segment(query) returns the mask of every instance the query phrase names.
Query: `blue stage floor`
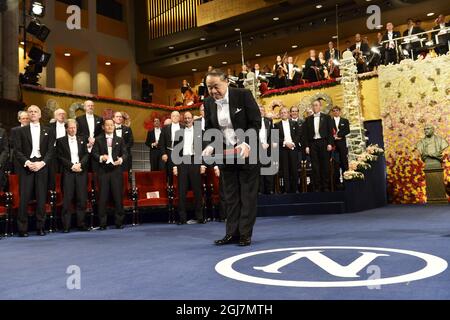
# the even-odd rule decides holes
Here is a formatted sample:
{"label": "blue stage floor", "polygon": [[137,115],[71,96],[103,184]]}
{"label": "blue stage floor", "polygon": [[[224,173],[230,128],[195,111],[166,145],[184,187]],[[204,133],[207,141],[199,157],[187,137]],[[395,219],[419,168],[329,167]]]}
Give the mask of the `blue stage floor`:
{"label": "blue stage floor", "polygon": [[[41,238],[32,234],[26,239],[16,237],[0,240],[0,299],[230,299],[291,299],[450,299],[450,269],[440,270],[436,275],[419,280],[371,287],[363,286],[355,287],[319,288],[273,286],[239,281],[219,274],[214,268],[220,261],[237,255],[264,250],[305,247],[329,246],[373,247],[414,251],[438,257],[440,262],[450,261],[450,206],[389,206],[384,208],[353,214],[327,215],[306,215],[289,217],[257,218],[252,246],[243,248],[233,245],[219,247],[213,246],[213,240],[223,237],[225,224],[214,222],[203,225],[189,225],[147,224],[122,230],[95,231],[87,233],[53,234]],[[374,250],[323,250],[322,257],[342,267],[339,276],[330,274],[331,267],[321,268],[319,260],[299,259],[280,268],[279,275],[254,269],[285,259],[300,249],[273,254],[252,256],[236,262],[233,268],[243,274],[279,280],[312,281],[353,281],[400,276],[413,273],[427,266],[425,261],[413,256],[390,252],[377,252],[386,255],[363,261],[357,260],[366,252],[373,255]],[[67,268],[72,265],[79,266],[81,290],[69,290],[66,284],[68,277]],[[343,276],[342,272],[351,271],[348,265],[356,261],[361,261],[360,267],[355,267],[359,277]],[[431,272],[440,268],[429,265]]]}

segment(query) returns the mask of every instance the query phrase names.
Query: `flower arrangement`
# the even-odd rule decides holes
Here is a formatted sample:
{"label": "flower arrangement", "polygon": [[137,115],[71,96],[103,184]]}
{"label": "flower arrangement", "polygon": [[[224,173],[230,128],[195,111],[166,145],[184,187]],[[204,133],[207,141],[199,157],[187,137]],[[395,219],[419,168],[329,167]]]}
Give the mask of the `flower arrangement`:
{"label": "flower arrangement", "polygon": [[371,144],[366,148],[366,152],[371,155],[379,156],[384,154],[384,150],[377,145],[379,144]]}
{"label": "flower arrangement", "polygon": [[364,174],[360,172],[351,170],[347,170],[349,171],[344,172],[343,176],[344,180],[350,181],[353,180],[364,180]]}
{"label": "flower arrangement", "polygon": [[360,171],[371,169],[371,165],[370,164],[363,161],[352,160],[349,164],[349,170],[352,171],[357,171],[362,172]]}
{"label": "flower arrangement", "polygon": [[378,156],[371,154],[368,153],[368,152],[364,152],[358,156],[357,161],[366,163],[369,162],[375,162],[378,158]]}

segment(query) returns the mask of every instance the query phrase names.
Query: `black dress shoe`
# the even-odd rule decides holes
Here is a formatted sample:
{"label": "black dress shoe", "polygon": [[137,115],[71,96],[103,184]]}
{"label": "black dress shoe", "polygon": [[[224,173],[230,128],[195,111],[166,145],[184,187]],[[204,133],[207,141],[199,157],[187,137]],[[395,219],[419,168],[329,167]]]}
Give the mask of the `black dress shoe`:
{"label": "black dress shoe", "polygon": [[185,220],[181,220],[177,222],[177,225],[183,225],[187,223]]}
{"label": "black dress shoe", "polygon": [[91,230],[87,227],[85,226],[84,226],[82,227],[78,227],[77,230],[83,232],[87,232]]}
{"label": "black dress shoe", "polygon": [[124,229],[124,226],[122,225],[116,225],[116,229]]}
{"label": "black dress shoe", "polygon": [[226,236],[222,239],[218,240],[217,239],[214,243],[219,246],[220,245],[225,245],[229,244],[238,243],[239,239],[240,238],[230,235],[224,235]]}
{"label": "black dress shoe", "polygon": [[103,230],[101,231],[106,230],[107,230],[107,227],[105,226],[101,226],[100,225],[99,230]]}
{"label": "black dress shoe", "polygon": [[40,236],[45,236],[46,234],[46,232],[42,229],[40,229],[37,231],[37,235]]}
{"label": "black dress shoe", "polygon": [[249,237],[241,237],[238,244],[240,246],[249,246],[251,243],[251,238]]}
{"label": "black dress shoe", "polygon": [[70,229],[65,229],[64,228],[63,233],[70,233]]}
{"label": "black dress shoe", "polygon": [[19,232],[19,237],[29,237],[29,234],[26,232]]}

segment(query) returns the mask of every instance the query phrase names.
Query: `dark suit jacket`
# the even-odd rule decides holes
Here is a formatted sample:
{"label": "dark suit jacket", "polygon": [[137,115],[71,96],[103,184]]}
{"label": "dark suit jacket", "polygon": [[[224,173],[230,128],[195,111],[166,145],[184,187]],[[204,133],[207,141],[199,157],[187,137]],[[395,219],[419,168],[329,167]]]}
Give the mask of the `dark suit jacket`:
{"label": "dark suit jacket", "polygon": [[[145,144],[150,148],[152,148],[152,143],[155,143],[156,141],[155,129],[148,131],[146,140]],[[157,148],[161,147],[157,145],[156,148]],[[162,130],[161,128],[161,132],[162,134]],[[161,139],[161,136],[160,137]]]}
{"label": "dark suit jacket", "polygon": [[[162,155],[167,155],[169,150],[170,147],[171,149],[174,142],[175,137],[172,137],[172,124],[171,124],[162,128],[158,145],[161,149],[162,153]],[[180,129],[183,129],[184,127],[181,123],[180,125]]]}
{"label": "dark suit jacket", "polygon": [[[240,129],[246,131],[253,128],[258,133],[261,126],[261,114],[258,106],[254,98],[249,90],[228,87],[228,92],[230,117],[234,130]],[[204,100],[205,114],[205,130],[214,128],[220,130],[218,119],[217,106],[213,97],[209,97]],[[248,139],[246,137],[245,141],[239,141],[236,143],[240,144],[244,142],[248,143]]]}
{"label": "dark suit jacket", "polygon": [[5,168],[8,158],[8,139],[6,134],[6,130],[2,128],[0,128],[0,170],[4,172]]}
{"label": "dark suit jacket", "polygon": [[[292,120],[289,120],[290,131],[291,137],[295,146],[296,149],[299,148],[299,143],[301,143],[301,139],[302,133],[301,135],[301,130],[297,122]],[[284,132],[282,124],[282,120],[276,124],[275,125],[275,129],[279,129],[279,145],[282,149],[285,136],[284,137]]]}
{"label": "dark suit jacket", "polygon": [[[401,33],[398,31],[393,31],[393,39],[401,37]],[[388,36],[388,32],[386,32],[383,37],[382,39],[383,41],[387,41],[389,40]],[[388,41],[387,43],[383,43],[384,48],[388,48],[389,44]]]}
{"label": "dark suit jacket", "polygon": [[[412,35],[423,32],[423,30],[419,28],[414,26],[412,30]],[[407,28],[403,33],[403,37],[404,37],[408,36],[409,28]]]}
{"label": "dark suit jacket", "polygon": [[[82,136],[89,137],[89,127],[87,121],[86,115],[83,115],[78,117],[77,116],[76,120],[78,124],[77,134],[78,136]],[[103,123],[103,119],[100,117],[96,115],[94,115],[95,128],[94,131],[94,137],[96,137],[102,133],[103,131],[102,127]]]}
{"label": "dark suit jacket", "polygon": [[134,144],[134,139],[132,129],[129,127],[122,125],[122,138],[128,151],[130,151]]}
{"label": "dark suit jacket", "polygon": [[[321,113],[320,116],[319,128],[319,132],[320,136],[326,140],[328,145],[333,145],[333,141],[334,139],[332,133],[333,124],[330,116],[323,113]],[[312,116],[307,117],[304,127],[304,146],[309,148],[314,138],[315,133],[314,126],[314,115],[310,115]]]}
{"label": "dark suit jacket", "polygon": [[[56,143],[57,157],[60,164],[64,171],[70,172],[73,165],[71,161],[71,154],[69,144],[69,137],[67,136],[57,139]],[[86,138],[82,137],[77,137],[78,147],[78,153],[79,161],[81,165],[83,171],[87,171],[88,167],[89,154],[87,148],[87,144],[88,142]]]}
{"label": "dark suit jacket", "polygon": [[325,51],[325,59],[327,62],[331,59],[339,59],[339,57],[340,51],[335,48],[334,52],[334,56],[332,57],[331,58],[331,54],[329,49]]}
{"label": "dark suit jacket", "polygon": [[[202,137],[203,139],[203,133],[201,129],[201,124],[197,123],[196,125],[195,122],[193,127],[194,129],[193,135],[194,133],[194,148],[195,156],[201,157],[201,154],[203,150],[206,146],[203,142]],[[180,151],[179,152],[179,154],[180,158],[183,154],[184,142],[184,133],[186,128],[184,126],[183,128],[176,132],[175,137],[174,146],[174,150]],[[196,146],[199,149],[195,150]],[[173,152],[172,155],[173,157]]]}
{"label": "dark suit jacket", "polygon": [[[20,165],[20,166],[24,167],[26,161],[30,160],[30,156],[32,152],[32,141],[31,130],[30,125],[19,128],[17,131],[14,138],[16,144],[14,150],[16,158]],[[53,135],[51,129],[41,124],[40,129],[40,151],[42,159],[48,165],[55,155],[55,140]]]}
{"label": "dark suit jacket", "polygon": [[[364,42],[361,42],[360,51],[361,51],[363,55],[368,56],[370,53],[370,49],[368,44]],[[356,43],[350,47],[350,50],[353,52],[356,48]]]}
{"label": "dark suit jacket", "polygon": [[[56,140],[56,121],[51,123],[47,126],[52,130],[52,134],[53,133],[55,137],[55,142]],[[67,136],[67,133],[66,134]]]}
{"label": "dark suit jacket", "polygon": [[[439,44],[443,45],[447,45],[447,41],[450,40],[450,34],[448,33],[446,33],[446,34],[438,36],[438,38]],[[434,27],[433,26],[433,31],[434,30],[438,31],[432,34],[432,39],[435,40],[435,35],[437,35],[440,28],[440,26],[438,25]],[[450,22],[449,22],[445,24],[446,27],[450,27]]]}
{"label": "dark suit jacket", "polygon": [[[342,118],[341,116],[339,123],[339,130],[337,136],[341,138],[345,138],[350,132],[350,127],[348,119]],[[334,118],[332,118],[333,129],[337,132],[336,123],[334,120]]]}
{"label": "dark suit jacket", "polygon": [[[128,156],[126,147],[123,139],[114,135],[112,143],[112,153],[113,161],[117,161],[120,156],[123,160],[124,164],[127,160]],[[102,155],[108,154],[108,150],[106,137],[104,133],[97,136],[91,154],[95,162],[99,163],[100,157]],[[104,170],[108,168],[112,168],[112,164],[107,164],[104,162],[102,162],[99,167],[99,168]]]}

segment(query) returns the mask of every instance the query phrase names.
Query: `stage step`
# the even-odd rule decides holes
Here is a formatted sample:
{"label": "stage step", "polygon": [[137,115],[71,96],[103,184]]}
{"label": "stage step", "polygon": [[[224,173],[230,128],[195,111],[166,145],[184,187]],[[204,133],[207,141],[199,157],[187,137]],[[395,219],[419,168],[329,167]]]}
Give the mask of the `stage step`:
{"label": "stage step", "polygon": [[314,214],[337,214],[346,212],[345,201],[345,193],[341,191],[337,192],[304,193],[294,194],[286,194],[264,195],[260,195],[258,199],[258,216],[282,216],[291,215]]}

